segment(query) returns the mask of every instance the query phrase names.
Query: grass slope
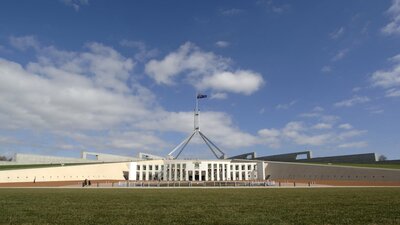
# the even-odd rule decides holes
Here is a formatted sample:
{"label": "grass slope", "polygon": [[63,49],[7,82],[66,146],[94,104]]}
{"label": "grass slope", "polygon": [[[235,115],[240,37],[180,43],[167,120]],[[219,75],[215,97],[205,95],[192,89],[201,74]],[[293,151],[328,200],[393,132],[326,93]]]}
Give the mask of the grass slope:
{"label": "grass slope", "polygon": [[0,224],[132,224],[400,224],[400,188],[318,188],[300,189],[268,188],[266,189],[0,189]]}
{"label": "grass slope", "polygon": [[353,163],[320,163],[306,162],[309,164],[327,165],[342,166],[346,166],[361,167],[374,168],[391,169],[400,169],[400,164],[394,164],[396,163],[391,164],[369,163],[371,164]]}
{"label": "grass slope", "polygon": [[56,164],[32,164],[14,165],[0,165],[0,171],[3,170],[7,170],[24,169],[30,169],[39,168],[58,167],[67,166],[86,165],[90,165],[101,164],[104,162],[98,162],[100,163],[95,162],[97,163],[74,163]]}

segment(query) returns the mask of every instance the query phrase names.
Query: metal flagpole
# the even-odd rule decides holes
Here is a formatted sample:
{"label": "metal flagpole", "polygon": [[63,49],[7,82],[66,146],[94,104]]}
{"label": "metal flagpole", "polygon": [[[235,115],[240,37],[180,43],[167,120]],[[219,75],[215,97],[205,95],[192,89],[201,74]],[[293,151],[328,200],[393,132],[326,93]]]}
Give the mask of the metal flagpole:
{"label": "metal flagpole", "polygon": [[[197,134],[201,137],[216,158],[220,159],[224,159],[225,157],[225,153],[216,146],[206,135],[201,132],[200,131],[200,120],[199,99],[208,97],[207,96],[207,95],[196,93],[196,98],[194,114],[194,130],[192,134],[190,135],[185,139],[168,154],[168,157],[172,159],[177,159],[191,140],[192,140],[193,136]],[[180,150],[179,151],[176,157],[173,156],[173,153],[178,150]],[[219,152],[220,156],[218,156],[217,152],[218,154]]]}

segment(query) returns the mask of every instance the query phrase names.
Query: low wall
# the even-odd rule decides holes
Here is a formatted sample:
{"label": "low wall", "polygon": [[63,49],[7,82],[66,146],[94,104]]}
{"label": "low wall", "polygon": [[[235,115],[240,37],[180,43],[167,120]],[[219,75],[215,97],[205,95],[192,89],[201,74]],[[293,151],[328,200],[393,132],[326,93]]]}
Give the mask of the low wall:
{"label": "low wall", "polygon": [[289,180],[293,181],[297,180],[306,182],[319,181],[330,182],[334,181],[340,183],[341,181],[362,183],[385,182],[400,182],[400,170],[394,169],[369,168],[342,166],[321,165],[317,165],[302,163],[274,162],[269,161],[265,171],[266,176],[274,180]]}
{"label": "low wall", "polygon": [[129,170],[128,163],[103,163],[105,164],[87,165],[68,166],[52,167],[42,168],[28,169],[24,169],[6,170],[0,171],[0,183],[34,182],[45,182],[68,181],[76,181],[88,179],[89,180],[125,180],[124,173],[127,173]]}

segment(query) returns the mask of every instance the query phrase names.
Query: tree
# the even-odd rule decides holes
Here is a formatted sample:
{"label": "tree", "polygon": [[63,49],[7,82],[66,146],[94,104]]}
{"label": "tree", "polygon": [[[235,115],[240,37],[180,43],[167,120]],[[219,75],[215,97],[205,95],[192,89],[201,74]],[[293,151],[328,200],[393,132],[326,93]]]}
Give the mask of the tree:
{"label": "tree", "polygon": [[12,159],[13,158],[9,158],[5,156],[1,156],[0,154],[0,161],[11,161]]}
{"label": "tree", "polygon": [[384,155],[380,155],[378,159],[378,161],[386,161],[387,159],[388,158]]}

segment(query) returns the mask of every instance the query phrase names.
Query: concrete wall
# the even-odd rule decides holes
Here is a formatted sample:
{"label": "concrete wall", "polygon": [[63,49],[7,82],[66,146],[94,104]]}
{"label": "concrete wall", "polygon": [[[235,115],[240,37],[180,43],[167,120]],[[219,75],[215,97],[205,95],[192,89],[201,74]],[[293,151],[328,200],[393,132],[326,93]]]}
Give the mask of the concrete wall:
{"label": "concrete wall", "polygon": [[298,152],[288,153],[276,155],[264,156],[255,158],[256,160],[275,161],[289,162],[296,161],[298,156],[300,156],[305,155],[307,159],[308,159],[312,158],[312,154],[311,151],[305,151],[301,152]]}
{"label": "concrete wall", "polygon": [[73,181],[86,180],[84,179],[93,180],[124,180],[124,172],[129,172],[129,163],[106,163],[102,164],[86,165],[55,167],[40,168],[30,169],[26,169],[6,170],[0,171],[0,183],[8,183],[29,182],[33,182],[36,177],[36,182]]}
{"label": "concrete wall", "polygon": [[379,182],[400,182],[400,170],[392,169],[370,168],[340,166],[320,165],[315,165],[303,163],[275,162],[270,161],[267,165],[266,170],[266,176],[270,175],[270,179],[307,180],[317,180],[346,181],[356,181]]}
{"label": "concrete wall", "polygon": [[89,152],[83,151],[81,154],[81,158],[87,160],[87,156],[90,155],[95,156],[97,160],[97,161],[106,162],[115,162],[130,161],[134,161],[139,159],[134,157],[116,155],[110,154],[101,153],[93,152]]}
{"label": "concrete wall", "polygon": [[297,160],[299,161],[304,162],[314,162],[333,163],[374,163],[377,161],[377,157],[375,153],[365,153],[363,154],[343,155],[335,156],[321,157],[306,159]]}

